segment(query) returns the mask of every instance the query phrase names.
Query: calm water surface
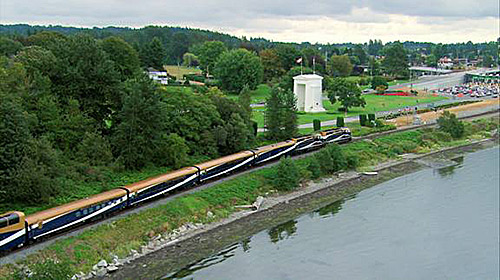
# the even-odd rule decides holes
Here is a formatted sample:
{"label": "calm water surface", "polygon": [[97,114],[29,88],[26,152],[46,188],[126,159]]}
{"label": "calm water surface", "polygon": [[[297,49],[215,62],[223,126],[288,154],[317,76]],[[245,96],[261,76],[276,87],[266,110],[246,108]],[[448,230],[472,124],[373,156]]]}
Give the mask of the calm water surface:
{"label": "calm water surface", "polygon": [[351,198],[333,204],[278,226],[259,233],[212,256],[173,274],[166,275],[163,279],[357,279],[499,279],[499,147],[469,154],[457,159],[458,166],[437,170],[426,169],[379,185],[364,191]]}

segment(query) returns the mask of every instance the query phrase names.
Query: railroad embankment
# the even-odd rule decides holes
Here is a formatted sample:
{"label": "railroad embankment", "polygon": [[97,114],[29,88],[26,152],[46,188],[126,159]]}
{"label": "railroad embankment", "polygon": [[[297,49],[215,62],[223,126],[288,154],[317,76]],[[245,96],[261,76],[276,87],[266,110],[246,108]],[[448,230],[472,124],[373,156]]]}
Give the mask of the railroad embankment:
{"label": "railroad embankment", "polygon": [[[301,177],[300,186],[291,191],[276,192],[277,166],[265,168],[248,173],[206,189],[171,200],[164,204],[88,230],[79,235],[60,240],[14,265],[5,265],[0,268],[0,279],[22,279],[23,275],[32,274],[31,279],[44,279],[41,275],[51,275],[52,279],[85,278],[107,275],[116,279],[149,279],[156,276],[154,267],[162,267],[162,271],[179,268],[193,261],[218,250],[266,227],[357,192],[386,180],[417,170],[422,166],[417,159],[481,147],[492,143],[489,139],[498,134],[498,117],[466,122],[464,136],[454,139],[450,134],[434,128],[400,132],[368,140],[357,141],[343,146],[336,152],[326,149],[315,154],[294,160],[294,164]],[[251,209],[237,206],[250,205],[260,200]]]}

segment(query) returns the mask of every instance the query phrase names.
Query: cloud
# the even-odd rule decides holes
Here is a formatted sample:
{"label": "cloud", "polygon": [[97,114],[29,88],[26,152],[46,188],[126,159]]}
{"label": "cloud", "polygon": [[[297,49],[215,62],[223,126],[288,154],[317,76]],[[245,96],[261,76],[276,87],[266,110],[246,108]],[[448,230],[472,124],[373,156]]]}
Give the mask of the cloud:
{"label": "cloud", "polygon": [[479,41],[494,40],[498,37],[498,0],[488,0],[478,4],[476,0],[423,0],[419,1],[379,0],[317,0],[313,1],[279,0],[236,1],[232,0],[139,0],[32,0],[28,1],[0,0],[0,23],[62,24],[88,27],[97,26],[124,26],[141,27],[147,25],[170,25],[202,28],[250,37],[263,37],[277,41],[346,42],[365,42],[371,38],[378,38],[388,41],[397,40],[432,41],[443,42],[477,40]]}

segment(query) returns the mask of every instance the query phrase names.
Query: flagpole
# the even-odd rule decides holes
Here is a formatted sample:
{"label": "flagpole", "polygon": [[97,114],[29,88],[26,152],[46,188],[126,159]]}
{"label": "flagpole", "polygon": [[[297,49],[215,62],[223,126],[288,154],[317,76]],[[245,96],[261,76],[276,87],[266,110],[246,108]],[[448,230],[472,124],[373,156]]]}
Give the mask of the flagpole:
{"label": "flagpole", "polygon": [[315,58],[313,55],[313,74],[315,74]]}
{"label": "flagpole", "polygon": [[301,56],[300,60],[301,64],[301,75],[303,75],[303,60]]}

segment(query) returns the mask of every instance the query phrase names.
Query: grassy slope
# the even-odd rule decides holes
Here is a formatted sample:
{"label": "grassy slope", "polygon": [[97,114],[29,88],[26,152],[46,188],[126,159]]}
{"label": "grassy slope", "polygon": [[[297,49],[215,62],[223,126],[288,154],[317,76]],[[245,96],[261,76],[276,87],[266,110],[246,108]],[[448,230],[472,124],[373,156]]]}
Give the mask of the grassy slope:
{"label": "grassy slope", "polygon": [[[234,205],[248,204],[255,200],[256,196],[267,192],[271,189],[269,182],[273,177],[276,167],[270,167],[249,173],[219,184],[211,188],[207,189],[172,200],[163,205],[137,213],[108,224],[102,225],[73,237],[58,241],[39,252],[29,256],[22,262],[32,268],[41,263],[46,263],[42,270],[47,272],[59,270],[63,267],[69,267],[71,274],[80,271],[89,271],[93,265],[102,259],[110,260],[110,254],[115,254],[121,257],[127,256],[131,249],[137,249],[144,244],[153,236],[171,231],[181,225],[188,222],[199,222],[204,223],[223,218],[236,211]],[[487,131],[498,128],[498,118],[491,120],[482,120],[466,125],[466,132],[468,136],[457,140],[443,140],[442,133],[437,133],[432,129],[402,132],[382,137],[369,142],[361,141],[343,145],[342,150],[349,155],[358,157],[360,170],[369,170],[369,166],[393,158],[397,158],[398,154],[412,152],[423,153],[440,148],[468,143],[469,139],[482,139],[490,136]],[[311,157],[295,160],[305,180],[311,175],[306,169]],[[8,279],[8,273],[15,269],[11,266],[1,266],[0,271],[0,278]],[[209,210],[215,214],[214,219],[208,219],[206,214]],[[59,264],[47,263],[50,259],[58,260]]]}
{"label": "grassy slope", "polygon": [[182,79],[184,74],[200,74],[203,72],[199,69],[196,69],[196,68],[181,66],[173,65],[167,65],[163,67],[167,70],[167,73],[171,75],[176,77],[178,79]]}

